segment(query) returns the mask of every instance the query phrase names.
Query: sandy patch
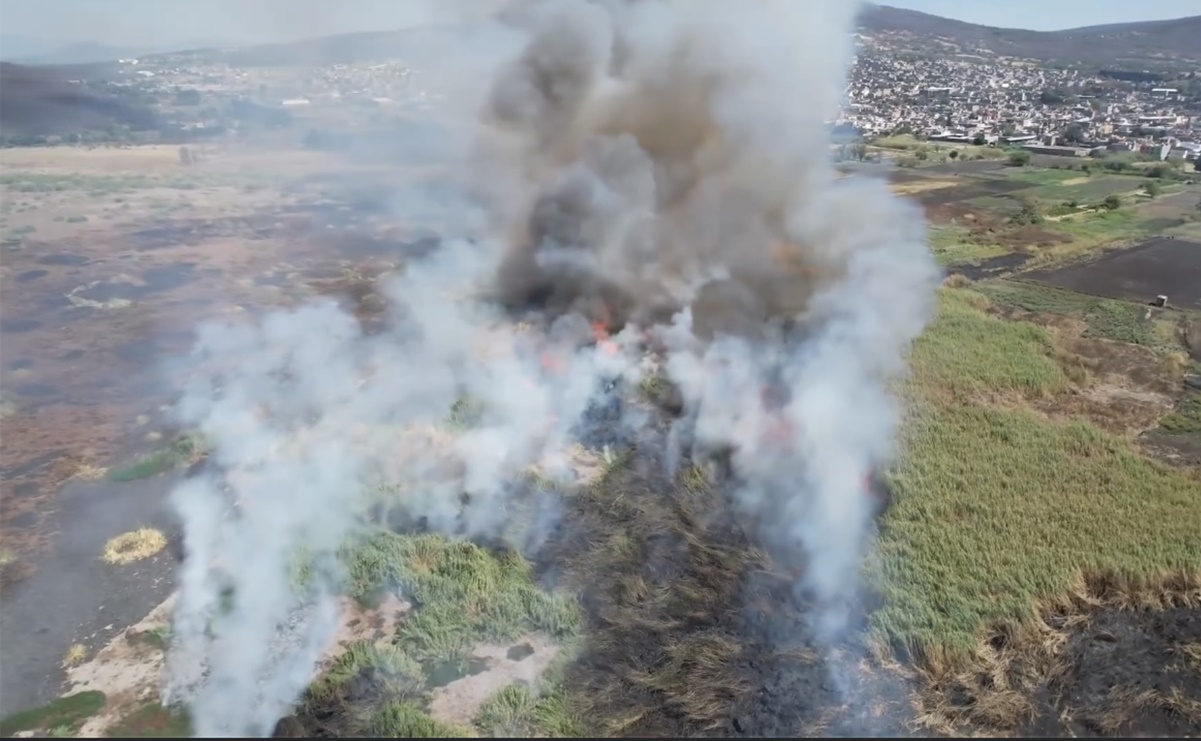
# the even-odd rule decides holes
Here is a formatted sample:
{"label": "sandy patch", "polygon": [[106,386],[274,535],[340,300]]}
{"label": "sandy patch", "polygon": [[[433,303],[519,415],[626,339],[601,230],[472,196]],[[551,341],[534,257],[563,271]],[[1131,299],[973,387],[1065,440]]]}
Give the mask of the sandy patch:
{"label": "sandy patch", "polygon": [[395,634],[401,618],[413,609],[411,604],[389,593],[380,605],[371,609],[363,607],[351,598],[343,597],[339,599],[342,618],[336,631],[320,658],[313,678],[315,679],[329,669],[332,664],[347,651],[352,644],[362,641],[390,641]]}
{"label": "sandy patch", "polygon": [[[162,640],[169,625],[176,595],[172,594],[138,623],[117,634],[92,659],[67,669],[67,694],[95,690],[103,692],[108,699],[104,709],[81,726],[77,737],[104,737],[110,728],[133,711],[160,697],[166,655]],[[399,620],[412,609],[409,603],[391,595],[375,609],[364,608],[349,598],[341,598],[341,620],[335,634],[320,659],[314,677],[324,671],[354,643],[365,640],[389,640],[395,633]]]}
{"label": "sandy patch", "polygon": [[154,609],[140,622],[119,633],[91,659],[67,670],[68,694],[85,691],[97,690],[106,694],[107,702],[101,713],[87,720],[76,736],[92,738],[104,736],[109,728],[136,707],[158,695],[165,654],[162,647],[147,636],[168,627],[175,598],[173,594]]}
{"label": "sandy patch", "polygon": [[428,709],[429,714],[439,721],[468,727],[485,702],[494,694],[505,687],[518,682],[533,684],[546,670],[559,652],[558,646],[539,636],[530,636],[517,644],[533,651],[519,659],[509,659],[510,646],[487,644],[477,647],[473,653],[474,658],[487,663],[487,668],[479,673],[456,680],[433,690]]}

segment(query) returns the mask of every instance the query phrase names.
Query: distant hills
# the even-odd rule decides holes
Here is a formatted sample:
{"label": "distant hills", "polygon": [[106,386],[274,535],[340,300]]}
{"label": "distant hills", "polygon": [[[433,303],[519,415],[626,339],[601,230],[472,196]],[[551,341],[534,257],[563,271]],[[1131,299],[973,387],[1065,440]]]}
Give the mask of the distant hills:
{"label": "distant hills", "polygon": [[[1201,62],[1201,15],[1173,20],[1090,26],[1061,31],[1043,32],[985,26],[873,3],[866,6],[859,19],[859,31],[866,36],[892,40],[897,46],[919,53],[958,54],[1013,57],[1094,68],[1147,69]],[[191,48],[187,55],[245,67],[282,66],[322,66],[357,63],[393,57],[442,53],[448,45],[487,43],[494,28],[479,24],[341,34],[290,42],[231,48]],[[162,50],[121,48],[89,43],[35,53],[38,44],[28,38],[0,34],[0,58],[25,64],[61,64],[106,61],[129,56],[155,57],[165,55]]]}
{"label": "distant hills", "polygon": [[136,130],[153,128],[158,125],[157,114],[145,104],[109,91],[92,89],[78,81],[106,74],[106,68],[115,70],[115,66],[93,65],[46,67],[27,66],[0,62],[0,133],[10,139],[26,135],[62,134],[87,130],[101,130],[116,126],[125,126]]}
{"label": "distant hills", "polygon": [[1047,32],[999,28],[963,22],[925,13],[882,5],[868,5],[859,18],[860,32],[870,36],[892,36],[913,45],[915,51],[939,49],[945,53],[950,48],[962,53],[1013,57],[1093,67],[1135,68],[1163,66],[1170,63],[1201,62],[1201,15],[1171,20],[1102,25]]}
{"label": "distant hills", "polygon": [[[916,52],[954,53],[1014,57],[1096,68],[1106,67],[1140,69],[1201,61],[1201,15],[1173,20],[1091,26],[1061,31],[1042,32],[984,26],[885,5],[867,5],[859,18],[860,33],[870,36],[887,36]],[[465,27],[442,27],[348,34],[222,51],[219,58],[239,66],[285,66],[347,64],[405,54],[443,50],[446,44],[464,44],[486,40],[469,38],[473,34],[488,34],[487,27],[480,23]]]}
{"label": "distant hills", "polygon": [[[70,65],[100,63],[125,58],[134,58],[150,54],[169,52],[173,49],[150,43],[143,46],[118,46],[89,41],[73,43],[64,45],[33,37],[17,34],[0,33],[0,60],[23,65]],[[209,40],[189,42],[177,48],[197,48],[219,46]]]}

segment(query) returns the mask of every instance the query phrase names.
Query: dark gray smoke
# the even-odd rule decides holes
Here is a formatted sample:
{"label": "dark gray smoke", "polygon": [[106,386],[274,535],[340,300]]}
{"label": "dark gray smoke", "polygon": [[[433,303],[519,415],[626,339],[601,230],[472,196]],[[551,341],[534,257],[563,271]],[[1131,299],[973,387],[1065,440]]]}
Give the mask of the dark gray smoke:
{"label": "dark gray smoke", "polygon": [[[830,163],[827,123],[840,100],[857,3],[772,0],[551,0],[510,7],[503,20],[527,41],[494,71],[463,177],[488,206],[485,238],[446,245],[388,286],[394,330],[367,338],[349,315],[327,304],[270,316],[258,327],[209,327],[196,350],[214,369],[213,381],[190,390],[180,414],[212,441],[223,479],[195,479],[176,492],[188,546],[172,661],[176,692],[188,697],[201,735],[264,734],[304,689],[332,620],[328,607],[337,591],[336,549],[363,529],[366,512],[381,504],[421,516],[440,531],[474,537],[509,537],[525,547],[549,536],[553,502],[513,529],[510,482],[530,467],[570,484],[580,419],[614,384],[635,385],[656,366],[681,389],[684,411],[672,438],[682,454],[724,450],[734,475],[738,505],[769,526],[764,535],[806,555],[804,589],[816,598],[815,628],[833,642],[845,627],[870,515],[864,476],[890,459],[897,416],[887,385],[903,374],[905,350],[927,321],[939,272],[927,251],[921,213],[876,182],[839,180]],[[302,593],[291,576],[299,553],[325,566]],[[446,424],[452,405],[470,398],[479,416],[465,432]],[[281,627],[291,625],[291,644],[268,649]],[[645,421],[628,414],[621,423],[635,429]]]}

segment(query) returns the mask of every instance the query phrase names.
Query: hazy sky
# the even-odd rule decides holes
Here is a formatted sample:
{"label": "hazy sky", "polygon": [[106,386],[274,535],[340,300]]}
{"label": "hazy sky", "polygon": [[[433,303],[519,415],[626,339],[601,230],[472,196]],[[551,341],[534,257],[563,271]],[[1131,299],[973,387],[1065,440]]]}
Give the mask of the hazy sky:
{"label": "hazy sky", "polygon": [[[88,41],[127,46],[160,48],[203,41],[238,43],[277,41],[342,32],[391,29],[428,21],[434,10],[496,0],[0,0],[0,32],[60,43]],[[888,0],[884,3],[988,25],[1046,30],[1117,22],[1174,18],[1201,12],[1199,0],[1007,0],[998,3],[981,0]],[[800,2],[828,2],[832,0],[793,0]]]}

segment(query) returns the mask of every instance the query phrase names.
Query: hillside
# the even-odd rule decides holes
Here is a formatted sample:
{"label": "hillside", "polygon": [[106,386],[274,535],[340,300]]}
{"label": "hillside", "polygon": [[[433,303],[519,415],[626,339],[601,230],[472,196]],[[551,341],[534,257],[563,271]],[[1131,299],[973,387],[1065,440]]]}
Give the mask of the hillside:
{"label": "hillside", "polygon": [[[1170,20],[1094,26],[1051,32],[1042,32],[984,26],[885,5],[867,5],[860,17],[860,32],[869,37],[888,39],[899,47],[917,52],[955,53],[1015,57],[1100,68],[1144,69],[1160,67],[1182,62],[1201,62],[1201,16]],[[224,62],[240,67],[328,66],[399,57],[418,57],[439,52],[447,44],[487,44],[495,32],[484,23],[461,26],[442,26],[413,29],[360,32],[246,47],[194,49],[180,54],[194,58]],[[159,52],[144,57],[168,56]],[[97,58],[95,50],[87,58]]]}
{"label": "hillside", "polygon": [[890,36],[914,46],[916,51],[937,47],[944,52],[949,45],[962,53],[1007,56],[1102,67],[1129,67],[1155,66],[1174,61],[1201,61],[1201,16],[1169,20],[1084,27],[1060,31],[1046,32],[989,27],[882,5],[869,5],[860,16],[861,32],[871,37]]}
{"label": "hillside", "polygon": [[157,123],[157,115],[146,106],[102,89],[93,88],[79,81],[82,76],[99,74],[105,68],[101,65],[81,67],[33,67],[0,62],[0,131],[6,138],[30,134],[44,135],[107,128],[117,124],[137,129],[153,128]]}

